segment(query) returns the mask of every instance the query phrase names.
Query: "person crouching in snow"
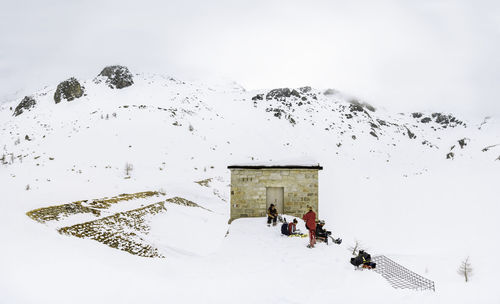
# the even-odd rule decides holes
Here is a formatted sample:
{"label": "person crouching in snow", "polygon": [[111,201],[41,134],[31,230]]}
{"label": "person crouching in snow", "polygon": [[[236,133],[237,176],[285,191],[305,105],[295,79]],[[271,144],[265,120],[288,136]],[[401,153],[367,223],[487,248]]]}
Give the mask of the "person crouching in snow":
{"label": "person crouching in snow", "polygon": [[268,216],[267,225],[270,226],[272,220],[273,223],[273,226],[276,226],[277,222],[278,214],[278,212],[274,204],[271,204],[269,208],[268,209],[267,214]]}
{"label": "person crouching in snow", "polygon": [[306,247],[310,248],[314,248],[314,246],[316,242],[315,236],[316,228],[316,215],[311,206],[308,206],[309,211],[305,214],[304,213],[303,219],[305,222],[306,227],[309,231],[309,235],[310,241],[309,245]]}

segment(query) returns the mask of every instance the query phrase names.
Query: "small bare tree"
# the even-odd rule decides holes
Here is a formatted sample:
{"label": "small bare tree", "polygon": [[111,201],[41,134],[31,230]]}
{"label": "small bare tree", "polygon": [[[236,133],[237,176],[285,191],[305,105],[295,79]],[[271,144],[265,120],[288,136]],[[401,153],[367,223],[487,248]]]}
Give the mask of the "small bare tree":
{"label": "small bare tree", "polygon": [[350,246],[348,249],[354,257],[355,256],[356,256],[361,248],[362,247],[362,243],[358,240],[356,238],[354,245]]}
{"label": "small bare tree", "polygon": [[129,163],[126,163],[125,168],[125,170],[126,176],[130,176],[130,173],[133,169],[133,165]]}
{"label": "small bare tree", "polygon": [[30,186],[28,183],[25,188],[26,191],[30,190]]}
{"label": "small bare tree", "polygon": [[469,257],[467,257],[461,264],[458,270],[458,274],[465,277],[465,282],[468,282],[473,270],[469,261]]}

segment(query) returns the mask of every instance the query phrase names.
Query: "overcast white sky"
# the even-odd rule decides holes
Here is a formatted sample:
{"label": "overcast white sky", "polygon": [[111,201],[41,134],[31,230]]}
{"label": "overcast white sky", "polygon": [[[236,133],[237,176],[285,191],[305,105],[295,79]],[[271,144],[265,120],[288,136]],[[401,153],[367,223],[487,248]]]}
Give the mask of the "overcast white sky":
{"label": "overcast white sky", "polygon": [[409,1],[365,1],[263,0],[241,1],[234,0],[132,1],[70,1],[66,0],[34,1],[0,0],[0,101],[17,98],[72,76],[82,79],[92,78],[107,64],[125,64],[134,72],[152,72],[166,74],[186,80],[233,80],[250,89],[311,85],[320,88],[331,87],[360,97],[376,106],[396,111],[411,110],[431,110],[481,114],[500,114],[500,1],[443,1],[431,0]]}

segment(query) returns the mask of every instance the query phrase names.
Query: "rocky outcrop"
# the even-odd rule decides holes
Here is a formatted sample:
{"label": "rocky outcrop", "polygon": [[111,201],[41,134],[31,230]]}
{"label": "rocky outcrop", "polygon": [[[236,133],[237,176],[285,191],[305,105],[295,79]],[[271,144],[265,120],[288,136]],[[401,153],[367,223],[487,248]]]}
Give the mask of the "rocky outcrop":
{"label": "rocky outcrop", "polygon": [[436,112],[431,114],[429,118],[429,116],[423,117],[424,115],[422,113],[416,112],[411,114],[413,118],[418,119],[422,123],[428,123],[432,121],[433,121],[441,126],[442,128],[462,126],[466,127],[466,124],[455,117],[451,115],[448,115]]}
{"label": "rocky outcrop", "polygon": [[353,98],[347,101],[350,103],[350,108],[351,112],[355,111],[362,112],[364,111],[364,108],[372,112],[374,112],[377,110],[373,106],[365,102],[361,102],[357,99],[355,98]]}
{"label": "rocky outcrop", "polygon": [[411,140],[412,139],[416,138],[416,136],[409,128],[405,126],[405,127],[407,131],[408,136]]}
{"label": "rocky outcrop", "polygon": [[13,115],[13,116],[17,116],[22,114],[24,111],[29,110],[35,106],[36,104],[36,100],[31,96],[25,96],[19,104],[15,109]]}
{"label": "rocky outcrop", "polygon": [[111,89],[121,89],[130,86],[134,84],[133,77],[128,68],[124,66],[116,65],[108,66],[104,68],[94,80],[95,83],[101,83],[103,80]]}
{"label": "rocky outcrop", "polygon": [[470,139],[468,138],[463,138],[459,140],[458,141],[458,142],[460,146],[461,150],[462,149],[466,146],[467,146],[468,142],[470,142]]}
{"label": "rocky outcrop", "polygon": [[80,84],[76,78],[72,77],[62,82],[57,86],[54,96],[54,100],[57,105],[62,99],[66,99],[67,101],[71,101],[82,96],[83,96],[85,88]]}
{"label": "rocky outcrop", "polygon": [[258,94],[253,97],[252,98],[253,101],[262,100],[263,100],[263,95],[265,94]]}
{"label": "rocky outcrop", "polygon": [[293,96],[297,98],[301,97],[298,91],[294,89],[284,88],[280,88],[278,89],[274,89],[270,91],[266,94],[266,100],[276,99],[277,100],[283,100],[289,97]]}

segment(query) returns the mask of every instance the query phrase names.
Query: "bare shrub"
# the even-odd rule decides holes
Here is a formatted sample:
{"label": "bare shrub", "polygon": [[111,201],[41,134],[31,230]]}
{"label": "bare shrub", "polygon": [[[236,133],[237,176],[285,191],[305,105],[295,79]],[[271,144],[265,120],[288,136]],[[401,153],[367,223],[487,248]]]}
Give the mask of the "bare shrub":
{"label": "bare shrub", "polygon": [[125,172],[126,176],[130,176],[130,174],[133,169],[133,165],[130,163],[126,163],[125,166]]}
{"label": "bare shrub", "polygon": [[353,245],[349,247],[348,248],[348,249],[354,257],[355,256],[356,256],[363,245],[360,241],[356,239]]}
{"label": "bare shrub", "polygon": [[459,275],[464,276],[465,280],[465,282],[468,282],[473,270],[469,261],[469,257],[467,257],[461,264],[457,272],[458,272]]}

